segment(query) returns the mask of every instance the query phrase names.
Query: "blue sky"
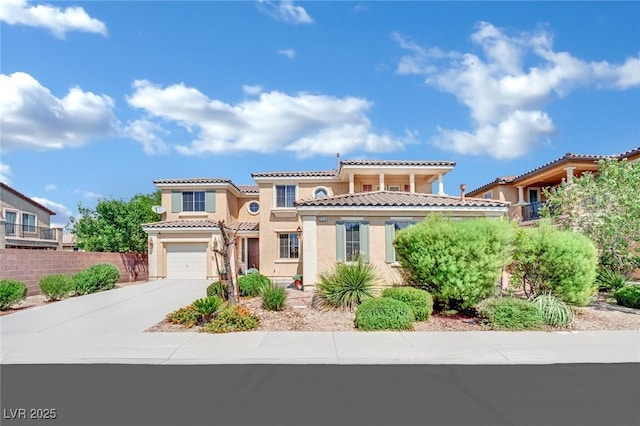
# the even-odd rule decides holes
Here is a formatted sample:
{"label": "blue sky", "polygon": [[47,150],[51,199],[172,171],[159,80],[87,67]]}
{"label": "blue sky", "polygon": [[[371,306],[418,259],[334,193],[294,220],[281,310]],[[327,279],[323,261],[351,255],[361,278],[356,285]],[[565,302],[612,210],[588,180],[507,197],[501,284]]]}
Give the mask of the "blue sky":
{"label": "blue sky", "polygon": [[518,174],[568,153],[617,154],[640,145],[640,2],[612,2],[270,2],[47,2],[4,0],[0,3],[1,47],[0,104],[1,135],[0,179],[59,213],[52,221],[60,225],[77,212],[78,203],[92,207],[100,197],[126,198],[154,190],[153,179],[177,177],[225,177],[239,184],[252,184],[250,172],[333,168],[337,151],[346,159],[456,160],[457,168],[445,177],[445,191],[454,195],[463,181],[470,190],[501,175]]}

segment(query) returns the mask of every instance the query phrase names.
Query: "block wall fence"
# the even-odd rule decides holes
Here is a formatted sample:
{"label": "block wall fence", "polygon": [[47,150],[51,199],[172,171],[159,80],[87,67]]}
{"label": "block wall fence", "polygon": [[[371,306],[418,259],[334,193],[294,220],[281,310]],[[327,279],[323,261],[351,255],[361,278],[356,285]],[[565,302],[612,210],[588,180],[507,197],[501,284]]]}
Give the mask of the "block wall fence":
{"label": "block wall fence", "polygon": [[13,278],[24,282],[28,288],[28,295],[35,295],[40,294],[39,282],[40,276],[52,274],[73,274],[95,264],[102,263],[110,263],[120,268],[120,282],[146,281],[148,277],[148,265],[147,254],[129,253],[106,253],[19,249],[0,249],[0,278]]}

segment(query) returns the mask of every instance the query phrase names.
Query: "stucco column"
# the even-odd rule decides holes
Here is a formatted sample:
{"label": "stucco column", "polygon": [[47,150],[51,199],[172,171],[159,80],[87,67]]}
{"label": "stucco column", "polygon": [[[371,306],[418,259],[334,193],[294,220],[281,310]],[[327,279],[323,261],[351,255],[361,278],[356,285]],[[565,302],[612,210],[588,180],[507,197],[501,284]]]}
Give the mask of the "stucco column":
{"label": "stucco column", "polygon": [[352,194],[355,192],[354,183],[354,174],[349,174],[349,193]]}
{"label": "stucco column", "polygon": [[302,216],[302,252],[303,256],[302,260],[303,264],[303,283],[305,292],[309,292],[314,290],[317,279],[318,267],[318,253],[316,216]]}
{"label": "stucco column", "polygon": [[517,186],[518,190],[518,200],[517,205],[521,205],[525,204],[524,197],[524,187],[522,186]]}
{"label": "stucco column", "polygon": [[1,221],[0,219],[0,249],[4,249],[6,248],[6,244],[5,240],[6,232],[5,230],[6,222],[3,218]]}
{"label": "stucco column", "polygon": [[415,175],[416,174],[412,173],[410,175],[410,191],[411,193],[415,193]]}
{"label": "stucco column", "polygon": [[573,180],[574,174],[573,174],[575,167],[567,167],[564,169],[566,172],[566,182],[569,184],[573,183]]}
{"label": "stucco column", "polygon": [[442,174],[438,174],[438,195],[442,195],[446,194],[444,192],[443,175]]}
{"label": "stucco column", "polygon": [[385,182],[384,173],[380,173],[379,176],[379,189],[380,191],[384,191],[385,189]]}
{"label": "stucco column", "polygon": [[149,234],[148,239],[148,279],[153,280],[158,279],[158,259],[162,250],[162,248],[159,242],[156,234]]}
{"label": "stucco column", "polygon": [[58,246],[56,250],[60,251],[63,250],[63,228],[59,227],[55,228],[54,227]]}

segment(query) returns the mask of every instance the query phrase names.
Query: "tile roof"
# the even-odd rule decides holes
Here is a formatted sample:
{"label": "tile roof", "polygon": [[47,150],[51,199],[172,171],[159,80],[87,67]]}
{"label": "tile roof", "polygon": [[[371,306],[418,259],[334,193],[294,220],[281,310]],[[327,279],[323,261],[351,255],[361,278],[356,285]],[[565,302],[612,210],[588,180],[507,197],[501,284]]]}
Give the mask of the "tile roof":
{"label": "tile roof", "polygon": [[480,192],[496,184],[507,184],[513,182],[517,176],[513,175],[509,176],[502,176],[498,177],[494,180],[484,185],[473,190],[468,192],[468,194],[472,194],[478,192]]}
{"label": "tile roof", "polygon": [[242,192],[248,194],[258,194],[259,192],[259,186],[257,185],[236,185],[237,188]]}
{"label": "tile roof", "polygon": [[352,166],[402,166],[406,167],[423,166],[454,166],[457,164],[455,162],[447,161],[416,161],[394,160],[344,160],[340,162],[341,165]]}
{"label": "tile roof", "polygon": [[640,153],[640,147],[639,147],[632,149],[621,154],[618,157],[621,159],[627,158],[633,155],[635,155]]}
{"label": "tile roof", "polygon": [[512,180],[515,181],[527,177],[540,171],[544,169],[549,168],[558,164],[574,160],[589,161],[597,162],[602,159],[609,158],[617,158],[617,155],[587,155],[575,154],[568,152],[564,156],[542,165],[517,176]]}
{"label": "tile roof", "polygon": [[271,172],[264,172],[252,173],[252,178],[273,177],[338,177],[338,170],[318,170],[316,171],[293,171]]}
{"label": "tile roof", "polygon": [[488,200],[476,198],[467,198],[463,201],[458,197],[443,195],[426,194],[390,191],[378,191],[349,194],[343,194],[331,197],[326,197],[317,199],[301,200],[295,203],[299,207],[468,207],[472,208],[477,207],[508,207],[509,203],[493,200]]}
{"label": "tile roof", "polygon": [[176,220],[155,222],[151,223],[143,224],[143,228],[151,229],[168,228],[179,229],[184,228],[188,228],[217,229],[217,222],[210,220],[195,220],[185,219],[183,220]]}
{"label": "tile roof", "polygon": [[236,222],[236,223],[230,226],[230,229],[234,230],[238,229],[238,231],[258,231],[259,229],[259,222]]}
{"label": "tile roof", "polygon": [[217,178],[213,178],[201,177],[199,178],[187,178],[167,179],[153,180],[154,184],[184,184],[217,183],[231,183],[231,179]]}

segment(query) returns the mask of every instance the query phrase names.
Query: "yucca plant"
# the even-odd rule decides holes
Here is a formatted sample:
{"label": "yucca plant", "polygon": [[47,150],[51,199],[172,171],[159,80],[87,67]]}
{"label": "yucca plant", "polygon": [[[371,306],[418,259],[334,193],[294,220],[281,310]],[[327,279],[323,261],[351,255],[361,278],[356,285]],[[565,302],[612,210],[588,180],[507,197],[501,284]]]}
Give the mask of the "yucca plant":
{"label": "yucca plant", "polygon": [[629,279],[625,274],[608,269],[604,268],[601,268],[598,273],[597,279],[596,281],[600,290],[610,291],[614,291],[619,289],[626,285]]}
{"label": "yucca plant", "polygon": [[360,258],[354,263],[338,263],[333,270],[325,274],[319,274],[316,290],[318,297],[318,308],[325,309],[339,308],[352,310],[357,307],[360,303],[373,297],[373,289],[378,280],[377,274],[373,265],[366,263]]}
{"label": "yucca plant", "polygon": [[284,310],[286,301],[287,295],[285,288],[277,285],[273,283],[268,284],[270,285],[266,285],[261,288],[262,306],[266,309],[272,311],[280,311]]}
{"label": "yucca plant", "polygon": [[203,298],[198,299],[193,302],[193,306],[200,315],[203,323],[208,323],[215,314],[221,307],[223,303],[222,298],[215,296]]}
{"label": "yucca plant", "polygon": [[533,304],[537,306],[545,323],[551,326],[558,327],[566,327],[572,322],[574,314],[569,305],[551,294],[547,293],[543,293],[532,300]]}

